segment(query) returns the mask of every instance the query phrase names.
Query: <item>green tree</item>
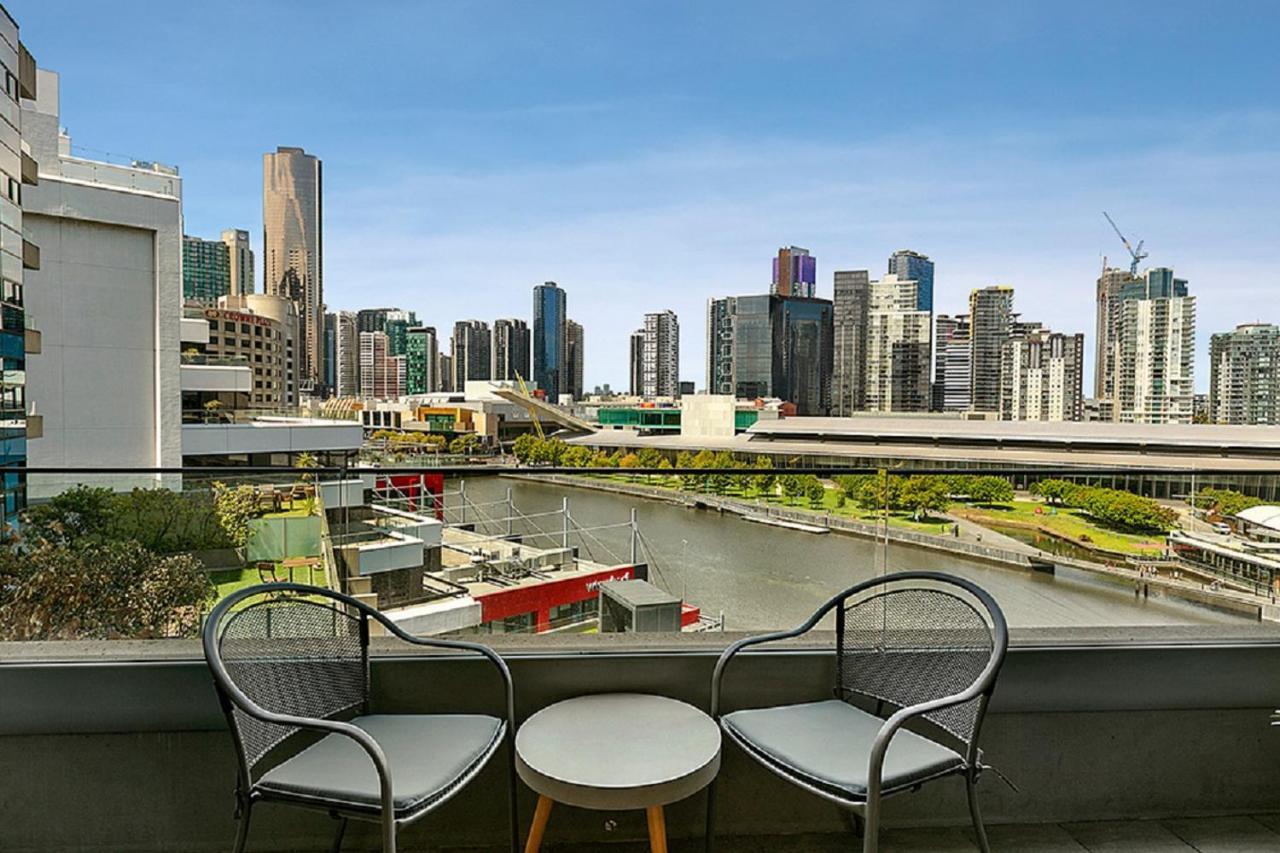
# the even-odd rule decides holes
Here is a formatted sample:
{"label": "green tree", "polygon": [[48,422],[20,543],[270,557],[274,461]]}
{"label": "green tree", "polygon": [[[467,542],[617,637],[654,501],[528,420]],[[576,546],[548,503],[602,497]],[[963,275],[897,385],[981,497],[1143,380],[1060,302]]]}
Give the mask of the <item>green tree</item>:
{"label": "green tree", "polygon": [[970,499],[980,504],[989,504],[1007,503],[1013,500],[1015,494],[1009,481],[1002,477],[994,476],[981,476],[972,478],[967,488],[968,495]]}
{"label": "green tree", "polygon": [[250,522],[259,515],[258,497],[256,488],[249,484],[230,486],[221,482],[214,482],[212,486],[214,498],[215,510],[219,523],[233,547],[243,547],[247,542],[250,530]]}
{"label": "green tree", "polygon": [[808,500],[811,508],[817,509],[822,507],[825,499],[826,489],[820,479],[814,475],[806,475],[804,478],[804,495]]}
{"label": "green tree", "polygon": [[932,513],[944,512],[950,504],[949,485],[942,477],[916,475],[906,478],[902,483],[898,499],[901,506],[910,511],[918,521]]}
{"label": "green tree", "polygon": [[901,505],[900,495],[902,478],[891,476],[887,470],[881,469],[877,474],[869,476],[857,494],[856,503],[863,510],[880,512],[899,509]]}
{"label": "green tree", "polygon": [[196,635],[202,611],[212,598],[214,589],[198,561],[187,555],[159,556],[136,542],[95,542],[79,548],[43,541],[27,549],[0,548],[0,640],[19,641],[37,640],[149,638]]}
{"label": "green tree", "polygon": [[526,433],[517,437],[513,443],[512,450],[519,463],[524,464],[531,464],[534,460],[540,439],[535,435],[531,433]]}
{"label": "green tree", "polygon": [[77,545],[87,541],[103,541],[113,522],[115,495],[110,488],[78,485],[55,496],[45,503],[30,507],[25,513],[23,521],[24,538],[30,542],[43,540],[56,545]]}

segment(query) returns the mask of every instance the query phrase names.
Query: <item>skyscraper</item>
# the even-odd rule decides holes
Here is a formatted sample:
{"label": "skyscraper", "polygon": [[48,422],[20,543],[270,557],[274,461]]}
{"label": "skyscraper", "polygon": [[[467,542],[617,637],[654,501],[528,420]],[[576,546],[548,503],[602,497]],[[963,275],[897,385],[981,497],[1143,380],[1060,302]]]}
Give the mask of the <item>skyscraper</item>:
{"label": "skyscraper", "polygon": [[1194,413],[1194,395],[1195,297],[1188,295],[1187,281],[1173,277],[1172,269],[1160,267],[1145,271],[1140,281],[1126,286],[1117,295],[1120,303],[1111,355],[1113,366],[1115,395],[1110,407],[1112,420],[1129,423],[1161,424],[1166,423],[1191,423]]}
{"label": "skyscraper", "polygon": [[360,382],[360,341],[356,313],[349,311],[341,311],[336,313],[335,330],[335,352],[337,363],[335,374],[335,392],[338,396],[349,397],[359,395],[361,391]]}
{"label": "skyscraper", "polygon": [[276,152],[263,154],[264,293],[289,297],[297,306],[301,341],[298,377],[301,392],[310,392],[324,380],[322,342],[323,314],[322,185],[321,160],[299,148],[281,146]]}
{"label": "skyscraper", "polygon": [[773,263],[770,294],[777,296],[811,298],[815,296],[816,270],[816,259],[810,255],[807,249],[793,246],[779,249]]}
{"label": "skyscraper", "polygon": [[231,293],[230,253],[227,246],[222,240],[210,241],[184,234],[182,244],[182,274],[184,299],[198,302],[206,306],[216,305],[219,298]]}
{"label": "skyscraper", "polygon": [[643,375],[644,353],[645,330],[641,327],[629,335],[629,380],[628,393],[633,396],[641,396],[643,392]]}
{"label": "skyscraper", "polygon": [[[734,318],[736,311],[736,297],[723,297],[708,299],[706,331],[706,387],[709,394],[731,395],[736,393],[734,370],[735,335]],[[632,387],[639,388],[638,382]]]}
{"label": "skyscraper", "polygon": [[908,249],[900,249],[889,257],[887,273],[898,275],[899,279],[916,281],[917,285],[917,301],[916,310],[933,311],[934,285],[934,264],[927,256]]}
{"label": "skyscraper", "polygon": [[356,314],[358,332],[385,331],[386,322],[389,315],[398,315],[401,309],[390,307],[360,309]]}
{"label": "skyscraper", "polygon": [[1003,420],[1032,421],[1075,421],[1083,419],[1083,398],[1082,387],[1084,352],[1084,334],[1069,335],[1042,329],[1035,329],[1012,335],[1004,342],[1001,366],[1000,414]]}
{"label": "skyscraper", "polygon": [[[709,358],[709,390],[748,399],[774,397],[794,403],[801,415],[826,415],[831,406],[833,357],[833,330],[832,303],[828,300],[792,298],[760,294],[710,300],[708,311],[708,339],[717,338],[715,355]],[[725,339],[718,339],[727,326],[731,331]]]}
{"label": "skyscraper", "polygon": [[547,402],[558,402],[561,391],[565,389],[565,375],[567,368],[566,333],[567,303],[565,291],[559,288],[556,283],[548,281],[533,288],[532,367],[534,383],[544,392]]}
{"label": "skyscraper", "polygon": [[438,375],[439,349],[437,334],[435,327],[426,326],[412,328],[407,331],[406,354],[406,394],[425,394],[440,390]]}
{"label": "skyscraper", "polygon": [[1103,414],[1104,419],[1111,420],[1110,405],[1116,394],[1114,351],[1117,324],[1124,291],[1134,293],[1136,288],[1142,285],[1142,279],[1133,275],[1127,269],[1104,268],[1096,283],[1096,305],[1094,397],[1101,401],[1106,410]]}
{"label": "skyscraper", "polygon": [[530,331],[527,323],[523,319],[509,318],[495,320],[493,330],[491,379],[514,382],[518,378],[530,379]]}
{"label": "skyscraper", "polygon": [[389,353],[392,357],[404,355],[406,351],[408,329],[419,325],[415,311],[405,311],[397,309],[386,313],[382,329],[388,336]]}
{"label": "skyscraper", "polygon": [[576,401],[581,399],[583,395],[584,350],[585,346],[583,326],[572,320],[566,320],[565,329],[565,368],[561,391],[569,395]]}
{"label": "skyscraper", "polygon": [[1011,335],[1015,318],[1013,311],[1013,287],[997,285],[973,290],[970,295],[970,405],[973,411],[995,413],[1000,412],[1001,360],[1004,344]]}
{"label": "skyscraper", "polygon": [[937,315],[935,324],[934,353],[933,410],[940,412],[959,412],[968,411],[970,407],[971,375],[971,349],[969,316],[965,314],[955,315]]}
{"label": "skyscraper", "polygon": [[931,370],[932,316],[930,310],[920,310],[919,283],[891,273],[869,285],[867,317],[865,399],[866,409],[882,412],[926,412],[931,406],[930,382]]}
{"label": "skyscraper", "polygon": [[479,320],[467,320],[455,322],[451,347],[453,371],[453,386],[455,390],[464,391],[467,380],[487,380],[491,378],[492,354],[492,336],[488,324]]}
{"label": "skyscraper", "polygon": [[441,351],[438,355],[437,364],[438,390],[444,392],[453,392],[455,389],[453,383],[453,360],[451,356]]}
{"label": "skyscraper", "polygon": [[231,295],[248,295],[254,293],[254,257],[250,245],[248,230],[228,229],[221,232],[221,240],[228,248],[230,280],[229,287]]}
{"label": "skyscraper", "polygon": [[360,332],[359,336],[360,354],[360,395],[365,398],[378,399],[388,399],[400,396],[402,392],[400,385],[400,366],[397,359],[389,355],[387,338],[385,332]]}
{"label": "skyscraper", "polygon": [[1212,334],[1210,345],[1210,379],[1207,416],[1210,423],[1250,425],[1280,425],[1280,326],[1257,323],[1239,325],[1232,331]]}
{"label": "skyscraper", "polygon": [[677,315],[669,309],[664,311],[646,314],[641,332],[640,371],[640,395],[647,397],[676,397],[679,392],[679,325]]}
{"label": "skyscraper", "polygon": [[867,344],[870,287],[869,272],[864,270],[834,272],[833,328],[834,350],[833,373],[832,414],[843,417],[866,408]]}
{"label": "skyscraper", "polygon": [[323,380],[327,395],[333,395],[337,382],[337,314],[333,312],[326,312],[324,316],[324,376]]}

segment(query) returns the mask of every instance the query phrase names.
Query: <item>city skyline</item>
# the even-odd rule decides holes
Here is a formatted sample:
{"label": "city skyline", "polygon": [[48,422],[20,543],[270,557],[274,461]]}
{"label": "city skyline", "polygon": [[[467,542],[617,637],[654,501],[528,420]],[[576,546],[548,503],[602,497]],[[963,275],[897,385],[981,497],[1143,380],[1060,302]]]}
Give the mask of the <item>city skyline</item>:
{"label": "city skyline", "polygon": [[[879,258],[903,245],[928,253],[938,264],[934,313],[961,313],[970,290],[998,283],[1017,287],[1023,309],[1067,329],[1092,329],[1089,294],[1105,253],[1116,267],[1128,260],[1100,212],[1107,208],[1130,237],[1147,239],[1150,266],[1168,266],[1201,285],[1200,326],[1206,333],[1278,318],[1258,313],[1280,267],[1272,217],[1280,168],[1274,141],[1280,118],[1264,81],[1276,77],[1275,25],[1241,5],[1190,27],[1190,4],[1107,9],[1108,27],[1096,27],[1097,9],[1019,10],[986,29],[931,3],[892,10],[817,10],[814,30],[875,30],[910,24],[932,45],[908,71],[858,79],[890,46],[876,44],[856,63],[824,37],[810,45],[815,59],[773,77],[753,72],[748,57],[763,25],[715,20],[724,44],[708,44],[709,17],[684,20],[671,44],[641,26],[591,82],[575,72],[602,59],[582,36],[632,19],[626,10],[591,10],[573,22],[507,7],[535,39],[474,32],[475,57],[431,62],[415,51],[387,50],[379,70],[354,68],[320,50],[291,68],[268,35],[281,17],[319,39],[326,9],[304,21],[282,9],[250,7],[199,27],[215,29],[205,44],[160,36],[194,29],[193,10],[174,9],[169,17],[85,7],[73,29],[45,4],[15,3],[25,31],[42,45],[41,62],[67,75],[66,111],[88,157],[112,152],[177,164],[184,175],[186,233],[211,238],[226,227],[245,228],[262,260],[259,157],[280,145],[300,145],[326,161],[325,296],[330,312],[377,302],[415,307],[439,329],[475,314],[474,299],[515,314],[533,283],[554,279],[575,296],[574,314],[593,341],[584,384],[624,387],[633,317],[668,305],[688,321],[702,314],[707,297],[768,290],[762,258],[781,245],[804,245],[818,259],[817,296],[830,299],[833,270],[879,268]],[[396,9],[354,23],[354,42],[442,25],[477,26],[449,9]],[[1131,67],[1132,33],[1139,25],[1175,53],[1218,56],[1214,69]],[[246,58],[241,86],[202,85],[225,75],[229,61],[204,55],[231,24]],[[368,102],[370,76],[459,84],[429,103],[403,84]],[[755,103],[786,92],[794,113],[788,130],[759,131]],[[629,79],[622,68],[653,48],[676,65],[670,77],[650,70]],[[518,80],[490,69],[489,57],[511,51],[539,61]],[[153,44],[148,62],[105,62],[105,51],[120,40]],[[680,54],[691,43],[719,70],[702,83]],[[909,97],[913,116],[887,129],[868,119]],[[681,378],[703,375],[701,341],[682,349]],[[210,95],[207,109],[192,114],[178,94],[196,84]],[[1207,333],[1196,352],[1197,388],[1208,389]],[[123,104],[114,91],[153,90],[158,97]],[[321,100],[360,120],[333,122],[331,111],[310,109]],[[1082,57],[1123,75],[1082,70]],[[1060,50],[1036,49],[1052,33]],[[155,67],[185,68],[170,80]]]}

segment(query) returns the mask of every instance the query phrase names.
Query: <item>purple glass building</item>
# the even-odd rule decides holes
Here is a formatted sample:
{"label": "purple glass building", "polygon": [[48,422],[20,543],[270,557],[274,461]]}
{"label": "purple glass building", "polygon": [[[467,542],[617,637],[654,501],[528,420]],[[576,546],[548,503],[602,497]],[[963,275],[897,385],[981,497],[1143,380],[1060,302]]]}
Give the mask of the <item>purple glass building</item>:
{"label": "purple glass building", "polygon": [[811,256],[807,249],[793,246],[779,249],[777,256],[773,259],[771,291],[773,295],[813,298],[816,292],[816,258]]}

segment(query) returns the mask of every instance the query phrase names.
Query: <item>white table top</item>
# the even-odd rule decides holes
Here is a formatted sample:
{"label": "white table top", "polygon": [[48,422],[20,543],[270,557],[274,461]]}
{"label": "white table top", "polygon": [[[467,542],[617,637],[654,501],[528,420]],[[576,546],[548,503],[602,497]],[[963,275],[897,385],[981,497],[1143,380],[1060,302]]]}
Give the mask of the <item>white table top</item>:
{"label": "white table top", "polygon": [[702,789],[715,777],[720,761],[721,732],[713,720],[692,705],[657,695],[616,693],[582,696],[556,703],[535,713],[520,727],[515,739],[517,773],[535,791],[563,804],[596,809],[636,809],[676,802]]}

